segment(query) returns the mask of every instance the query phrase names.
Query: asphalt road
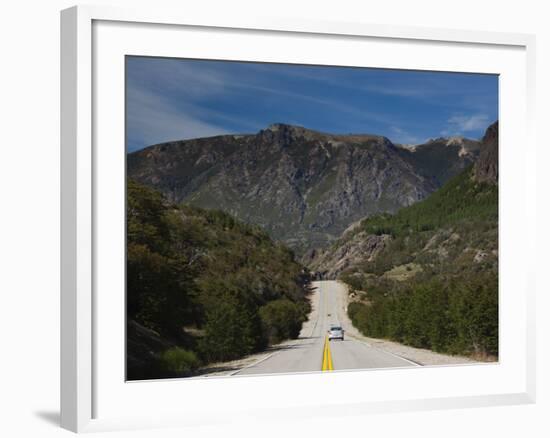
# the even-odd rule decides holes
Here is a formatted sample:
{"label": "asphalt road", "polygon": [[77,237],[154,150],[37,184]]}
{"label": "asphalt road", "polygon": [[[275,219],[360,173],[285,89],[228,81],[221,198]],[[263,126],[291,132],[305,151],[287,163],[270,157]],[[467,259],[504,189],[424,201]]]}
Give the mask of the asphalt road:
{"label": "asphalt road", "polygon": [[345,341],[334,340],[329,343],[331,366],[334,371],[341,370],[416,366],[416,364],[395,355],[373,347],[352,335],[358,331],[352,326],[346,313],[346,295],[347,291],[344,286],[335,281],[314,281],[315,291],[312,296],[312,312],[308,321],[304,324],[298,339],[275,348],[271,354],[247,367],[232,373],[232,375],[240,375],[286,373],[321,371],[323,366],[323,358],[326,354],[325,349],[327,332],[332,324],[341,325],[346,332]]}

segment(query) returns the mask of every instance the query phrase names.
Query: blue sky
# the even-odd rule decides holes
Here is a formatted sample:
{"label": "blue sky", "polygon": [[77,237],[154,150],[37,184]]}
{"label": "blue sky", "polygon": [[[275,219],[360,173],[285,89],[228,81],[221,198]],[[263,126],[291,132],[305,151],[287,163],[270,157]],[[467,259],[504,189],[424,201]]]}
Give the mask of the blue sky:
{"label": "blue sky", "polygon": [[430,138],[459,135],[471,138],[480,138],[487,126],[498,118],[498,76],[490,75],[337,67],[313,66],[136,57],[126,57],[126,82],[127,150],[132,151],[161,142],[231,133],[254,133],[273,123],[289,123],[329,133],[368,133],[386,136],[396,143],[419,144]]}

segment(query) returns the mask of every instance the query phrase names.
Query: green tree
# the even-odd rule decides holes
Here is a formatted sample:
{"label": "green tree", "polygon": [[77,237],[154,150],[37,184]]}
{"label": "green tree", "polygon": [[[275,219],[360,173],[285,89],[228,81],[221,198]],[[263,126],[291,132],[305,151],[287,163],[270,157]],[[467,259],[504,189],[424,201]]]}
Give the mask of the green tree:
{"label": "green tree", "polygon": [[209,361],[218,361],[231,360],[251,353],[259,349],[263,345],[265,337],[262,331],[262,327],[257,308],[250,298],[239,291],[230,291],[226,290],[220,292],[208,306],[206,313],[206,322],[204,326],[205,334],[200,346],[202,354]]}
{"label": "green tree", "polygon": [[260,308],[260,316],[266,333],[271,344],[286,339],[292,339],[297,338],[300,332],[302,325],[306,318],[305,312],[298,304],[294,303],[287,299],[279,299],[271,302]]}

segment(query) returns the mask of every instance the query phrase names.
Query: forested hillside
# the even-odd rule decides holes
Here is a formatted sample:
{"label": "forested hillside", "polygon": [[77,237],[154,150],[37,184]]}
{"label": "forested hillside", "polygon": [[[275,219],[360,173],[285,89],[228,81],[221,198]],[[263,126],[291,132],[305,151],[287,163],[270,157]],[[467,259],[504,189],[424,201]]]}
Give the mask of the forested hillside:
{"label": "forested hillside", "polygon": [[[357,258],[339,276],[354,289],[355,300],[349,306],[348,311],[355,325],[368,336],[387,338],[415,346],[453,354],[467,354],[477,358],[491,359],[498,356],[498,162],[496,153],[486,154],[482,152],[485,162],[483,167],[489,171],[492,178],[480,173],[479,166],[471,166],[423,201],[402,209],[394,215],[384,214],[365,219],[329,251],[334,254],[351,243],[381,238],[379,247],[367,257]],[[483,143],[485,147],[495,151],[498,140],[498,124],[489,128]],[[328,263],[331,259],[326,254],[323,262]]]}
{"label": "forested hillside", "polygon": [[411,345],[449,353],[474,355],[479,358],[498,355],[498,210],[496,186],[472,181],[472,169],[468,169],[426,200],[413,206],[403,209],[394,216],[378,216],[367,220],[360,226],[369,233],[390,235],[389,244],[371,261],[362,263],[340,276],[357,291],[362,300],[350,304],[349,313],[355,325],[369,336],[388,338]]}
{"label": "forested hillside", "polygon": [[275,243],[259,227],[243,224],[222,211],[209,211],[187,206],[175,206],[157,192],[128,179],[127,196],[127,319],[128,324],[127,375],[129,380],[192,375],[199,366],[215,361],[232,359],[263,349],[270,343],[298,336],[301,326],[309,311],[307,270],[294,261],[293,253],[281,244]]}

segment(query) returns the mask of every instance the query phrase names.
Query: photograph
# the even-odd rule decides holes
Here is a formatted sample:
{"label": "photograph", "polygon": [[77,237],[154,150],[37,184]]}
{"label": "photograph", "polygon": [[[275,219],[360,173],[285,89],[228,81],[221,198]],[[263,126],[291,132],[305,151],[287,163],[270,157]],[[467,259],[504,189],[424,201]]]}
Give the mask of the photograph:
{"label": "photograph", "polygon": [[254,1],[100,0],[89,3],[32,0],[5,3],[2,27],[3,143],[0,175],[3,199],[0,289],[7,300],[2,306],[2,436],[9,438],[64,438],[81,433],[94,438],[361,438],[550,438],[550,341],[550,278],[547,274],[550,244],[550,152],[547,128],[550,115],[550,29],[546,2],[465,1],[444,6],[437,0],[367,2],[303,0]]}
{"label": "photograph", "polygon": [[174,378],[202,378],[464,365],[499,362],[499,74],[478,73],[154,57],[125,55],[126,257],[126,381]]}

